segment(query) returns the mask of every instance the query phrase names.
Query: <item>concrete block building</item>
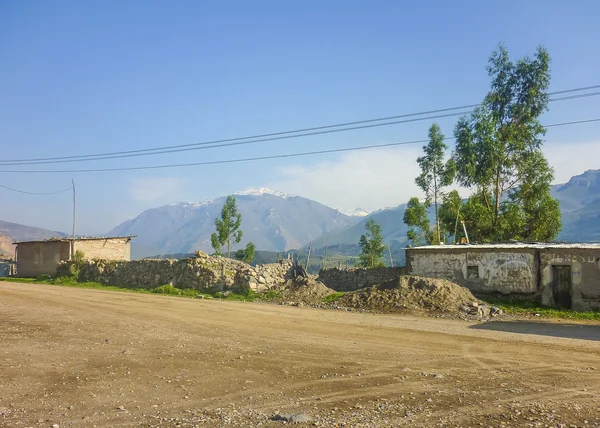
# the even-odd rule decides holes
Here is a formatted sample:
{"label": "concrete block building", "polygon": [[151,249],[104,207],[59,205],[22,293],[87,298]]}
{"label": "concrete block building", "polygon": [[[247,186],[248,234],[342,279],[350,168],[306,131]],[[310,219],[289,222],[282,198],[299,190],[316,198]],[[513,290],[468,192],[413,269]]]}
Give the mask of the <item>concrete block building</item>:
{"label": "concrete block building", "polygon": [[77,251],[83,252],[85,259],[90,260],[96,258],[110,260],[130,260],[130,242],[133,236],[124,237],[78,238],[74,240],[67,238],[55,238],[39,241],[16,242],[16,274],[20,277],[36,277],[43,274],[54,275],[58,266],[61,262],[70,260],[72,254]]}
{"label": "concrete block building", "polygon": [[583,310],[600,308],[600,244],[518,244],[446,245],[439,245],[410,248],[406,249],[406,266],[408,274],[428,277],[445,278],[466,287],[475,292],[527,295],[540,298],[543,305]]}

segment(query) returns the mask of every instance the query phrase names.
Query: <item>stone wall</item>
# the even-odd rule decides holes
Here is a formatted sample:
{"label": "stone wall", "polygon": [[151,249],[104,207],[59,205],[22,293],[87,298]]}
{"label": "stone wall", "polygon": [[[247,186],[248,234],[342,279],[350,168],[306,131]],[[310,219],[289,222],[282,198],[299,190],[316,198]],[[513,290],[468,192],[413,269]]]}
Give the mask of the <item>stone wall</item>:
{"label": "stone wall", "polygon": [[406,271],[404,267],[384,267],[371,269],[363,268],[348,268],[344,269],[336,268],[320,269],[318,280],[328,287],[338,291],[350,291],[382,283],[396,278],[401,275],[405,275]]}
{"label": "stone wall", "polygon": [[[147,259],[131,261],[99,260],[92,260],[84,262],[78,269],[78,280],[83,281],[91,281],[118,286],[133,285],[141,287],[154,288],[168,283],[178,288],[192,288],[200,290],[232,288],[236,289],[249,288],[255,291],[263,291],[286,281],[290,276],[291,260],[281,260],[277,263],[261,265],[253,267],[243,262],[222,257],[213,257],[198,251],[195,258],[177,260],[171,259]],[[74,271],[71,261],[61,264],[57,271],[57,275],[68,275]]]}

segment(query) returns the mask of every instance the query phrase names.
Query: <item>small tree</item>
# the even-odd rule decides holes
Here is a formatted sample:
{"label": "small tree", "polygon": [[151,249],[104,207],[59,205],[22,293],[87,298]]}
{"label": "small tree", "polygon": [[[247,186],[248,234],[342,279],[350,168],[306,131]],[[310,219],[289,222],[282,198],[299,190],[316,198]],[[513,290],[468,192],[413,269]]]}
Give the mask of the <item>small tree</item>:
{"label": "small tree", "polygon": [[421,203],[416,197],[412,197],[409,201],[405,210],[403,218],[404,223],[410,227],[407,233],[407,237],[412,244],[418,246],[423,244],[423,240],[426,244],[431,244],[435,242],[435,234],[430,229],[430,222],[427,213],[427,203]]}
{"label": "small tree", "polygon": [[359,256],[359,266],[369,268],[386,266],[382,260],[384,252],[386,248],[384,244],[381,230],[381,226],[372,219],[369,219],[365,225],[366,233],[361,236],[359,243],[362,250]]}
{"label": "small tree", "polygon": [[242,237],[241,224],[241,214],[237,212],[236,199],[230,195],[227,198],[221,212],[221,218],[216,218],[215,223],[217,232],[211,235],[211,242],[216,254],[220,254],[223,246],[225,246],[227,250],[227,256],[231,259],[231,246],[240,242]]}
{"label": "small tree", "polygon": [[254,260],[255,254],[255,245],[251,242],[249,242],[244,249],[240,249],[235,252],[234,257],[238,260],[244,261],[245,263],[250,264]]}
{"label": "small tree", "polygon": [[451,184],[454,178],[454,161],[445,162],[445,151],[447,147],[444,143],[445,138],[440,129],[439,124],[433,123],[428,131],[429,141],[428,145],[423,147],[424,155],[416,160],[422,171],[415,181],[418,186],[426,195],[425,204],[425,208],[429,208],[433,202],[434,207],[436,227],[435,227],[433,243],[441,243],[440,221],[438,211],[438,206],[444,195],[442,188]]}

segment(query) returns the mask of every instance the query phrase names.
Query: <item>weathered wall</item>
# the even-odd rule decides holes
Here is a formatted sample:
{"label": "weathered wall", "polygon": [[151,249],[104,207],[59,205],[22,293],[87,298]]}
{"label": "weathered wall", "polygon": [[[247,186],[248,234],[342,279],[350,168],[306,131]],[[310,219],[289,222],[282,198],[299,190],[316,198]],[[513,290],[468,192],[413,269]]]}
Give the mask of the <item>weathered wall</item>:
{"label": "weathered wall", "polygon": [[549,306],[555,306],[553,291],[554,277],[553,266],[558,265],[571,266],[571,297],[572,309],[581,310],[600,308],[600,249],[572,249],[548,248],[540,250],[540,290],[543,304]]}
{"label": "weathered wall", "polygon": [[61,261],[61,256],[62,242],[58,241],[52,242],[38,242],[22,243],[18,244],[17,261],[17,275],[21,277],[36,277],[43,274],[54,274]]}
{"label": "weathered wall", "polygon": [[382,283],[396,278],[401,275],[405,275],[406,271],[404,267],[385,267],[381,268],[374,268],[370,269],[360,268],[349,268],[345,269],[335,268],[321,269],[318,279],[328,287],[338,291],[350,291]]}
{"label": "weathered wall", "polygon": [[109,239],[79,240],[75,241],[74,247],[75,251],[80,250],[85,254],[85,258],[89,259],[124,260],[130,260],[130,238],[111,238]]}
{"label": "weathered wall", "polygon": [[467,247],[444,250],[424,249],[407,249],[407,272],[412,275],[447,279],[478,292],[498,292],[506,294],[514,293],[525,294],[535,294],[538,290],[537,284],[538,272],[537,253],[535,249],[503,249],[496,251]]}
{"label": "weathered wall", "polygon": [[[151,288],[170,283],[178,288],[192,288],[202,290],[206,289],[247,288],[257,291],[263,291],[286,281],[290,276],[291,261],[283,260],[277,263],[261,265],[253,267],[242,262],[222,257],[212,257],[201,253],[195,258],[178,260],[168,259],[149,259],[130,261],[122,261],[92,260],[85,262],[79,269],[79,281],[93,281],[117,286],[132,285]],[[70,263],[63,263],[58,270],[58,274],[68,274],[70,270]]]}

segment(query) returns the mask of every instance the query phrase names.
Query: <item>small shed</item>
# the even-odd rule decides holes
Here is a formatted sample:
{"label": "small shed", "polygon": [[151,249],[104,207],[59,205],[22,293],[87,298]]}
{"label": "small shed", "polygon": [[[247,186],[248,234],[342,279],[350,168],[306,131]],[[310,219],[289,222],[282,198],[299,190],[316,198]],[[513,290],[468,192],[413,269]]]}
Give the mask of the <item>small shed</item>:
{"label": "small shed", "polygon": [[440,245],[406,248],[406,265],[408,274],[447,279],[464,286],[475,292],[526,295],[539,298],[543,305],[583,310],[600,308],[600,244],[570,243],[507,243],[509,244],[453,245]]}
{"label": "small shed", "polygon": [[70,260],[72,254],[77,251],[81,251],[88,260],[96,258],[110,260],[130,260],[130,243],[134,236],[126,236],[124,237],[91,237],[71,239],[67,238],[54,238],[38,241],[15,242],[16,248],[16,275],[20,277],[36,277],[43,274],[54,275],[58,266],[62,262]]}

